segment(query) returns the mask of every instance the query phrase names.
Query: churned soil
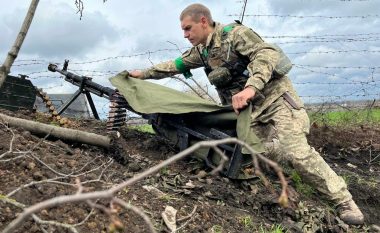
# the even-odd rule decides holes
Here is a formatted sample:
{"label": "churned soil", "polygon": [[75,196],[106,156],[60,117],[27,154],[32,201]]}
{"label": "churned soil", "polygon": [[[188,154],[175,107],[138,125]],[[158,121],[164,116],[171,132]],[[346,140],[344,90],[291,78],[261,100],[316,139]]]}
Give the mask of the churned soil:
{"label": "churned soil", "polygon": [[[315,147],[335,171],[345,179],[353,196],[365,215],[365,225],[357,227],[345,225],[336,215],[333,205],[324,200],[312,187],[308,187],[290,171],[285,174],[290,186],[289,190],[290,204],[288,208],[281,208],[277,201],[278,196],[265,187],[259,179],[241,181],[231,180],[220,175],[200,177],[196,175],[208,170],[202,162],[189,158],[173,163],[140,181],[117,192],[116,196],[128,204],[137,208],[148,217],[157,232],[171,232],[162,215],[165,210],[176,210],[176,226],[179,232],[282,232],[274,229],[279,228],[289,232],[379,232],[380,217],[380,127],[372,125],[340,128],[322,127],[313,126],[309,139],[311,145]],[[84,193],[106,190],[147,170],[176,154],[175,150],[163,139],[155,135],[138,131],[124,127],[120,130],[121,137],[115,141],[116,148],[108,150],[99,147],[34,135],[20,128],[9,128],[4,121],[0,127],[0,231],[4,230],[25,208],[58,196],[75,194],[80,190]],[[106,199],[92,201],[92,206],[86,202],[62,204],[36,212],[34,218],[30,217],[16,228],[16,232],[149,232],[149,226],[139,213],[130,208],[124,208]],[[101,121],[72,119],[67,127],[105,135],[106,124]],[[11,112],[1,110],[0,112],[13,116],[51,124],[48,117],[37,113]],[[281,185],[273,172],[268,171],[266,174],[278,194]]]}

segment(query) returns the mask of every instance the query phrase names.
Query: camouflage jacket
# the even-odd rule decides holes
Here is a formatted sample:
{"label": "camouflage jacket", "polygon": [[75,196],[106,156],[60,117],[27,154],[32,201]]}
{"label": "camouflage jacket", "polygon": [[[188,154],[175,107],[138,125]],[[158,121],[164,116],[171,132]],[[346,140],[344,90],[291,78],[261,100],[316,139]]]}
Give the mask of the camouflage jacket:
{"label": "camouflage jacket", "polygon": [[[232,76],[230,81],[226,82],[228,84],[216,87],[223,104],[230,104],[232,96],[248,86],[253,87],[256,91],[258,96],[264,96],[259,100],[254,102],[254,115],[258,115],[280,97],[284,92],[288,92],[293,98],[299,106],[304,106],[294,90],[288,76],[276,77],[272,74],[279,59],[279,53],[273,45],[263,42],[262,38],[251,29],[245,26],[237,24],[231,24],[226,26],[216,23],[214,32],[208,36],[206,45],[199,45],[191,48],[175,60],[164,62],[156,65],[144,71],[144,79],[158,79],[182,73],[186,77],[191,76],[190,69],[207,66],[211,72],[219,67],[232,67],[238,62],[244,65],[248,71],[248,75],[244,76],[240,74]],[[209,74],[209,82],[213,83],[211,79]]]}

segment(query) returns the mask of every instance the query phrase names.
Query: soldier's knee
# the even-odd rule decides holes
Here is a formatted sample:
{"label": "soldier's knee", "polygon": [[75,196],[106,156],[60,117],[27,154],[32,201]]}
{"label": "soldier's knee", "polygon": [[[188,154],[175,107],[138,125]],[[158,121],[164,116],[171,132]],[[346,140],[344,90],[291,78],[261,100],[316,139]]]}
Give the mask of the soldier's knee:
{"label": "soldier's knee", "polygon": [[309,160],[313,160],[320,155],[310,146],[308,145],[304,146],[290,149],[287,153],[289,158],[289,160],[293,161],[297,163],[308,163]]}

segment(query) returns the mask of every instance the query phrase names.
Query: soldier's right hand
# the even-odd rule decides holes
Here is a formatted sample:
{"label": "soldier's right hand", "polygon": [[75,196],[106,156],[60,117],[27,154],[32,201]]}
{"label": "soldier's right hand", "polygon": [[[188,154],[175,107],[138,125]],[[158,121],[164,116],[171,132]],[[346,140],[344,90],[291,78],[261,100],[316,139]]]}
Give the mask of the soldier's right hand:
{"label": "soldier's right hand", "polygon": [[252,86],[247,86],[246,88],[236,94],[232,96],[232,105],[234,110],[237,115],[239,115],[240,111],[247,107],[250,100],[252,100],[255,95],[255,88],[254,90]]}
{"label": "soldier's right hand", "polygon": [[134,70],[129,72],[129,77],[137,78],[139,79],[143,78],[143,72],[140,70]]}

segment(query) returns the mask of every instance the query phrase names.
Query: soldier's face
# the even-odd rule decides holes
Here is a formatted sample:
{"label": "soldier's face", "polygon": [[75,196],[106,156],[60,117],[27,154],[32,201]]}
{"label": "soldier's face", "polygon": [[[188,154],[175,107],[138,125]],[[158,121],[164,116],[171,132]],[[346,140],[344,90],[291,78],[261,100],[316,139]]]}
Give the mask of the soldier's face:
{"label": "soldier's face", "polygon": [[206,29],[207,27],[207,21],[204,16],[201,19],[198,23],[192,20],[191,16],[185,16],[181,22],[181,27],[184,33],[184,38],[188,39],[190,43],[194,46],[198,45],[199,44],[206,44],[208,34]]}

